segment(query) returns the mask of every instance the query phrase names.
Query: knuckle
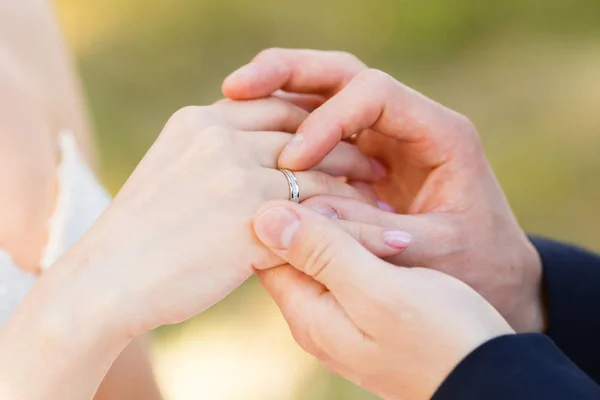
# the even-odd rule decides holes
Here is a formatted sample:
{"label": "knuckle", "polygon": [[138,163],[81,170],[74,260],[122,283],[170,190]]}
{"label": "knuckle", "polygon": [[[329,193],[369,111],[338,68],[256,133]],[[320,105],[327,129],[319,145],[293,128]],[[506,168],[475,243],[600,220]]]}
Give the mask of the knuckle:
{"label": "knuckle", "polygon": [[226,170],[223,174],[218,185],[224,195],[227,195],[233,200],[237,199],[241,190],[246,187],[249,179],[249,172],[243,168],[233,166]]}
{"label": "knuckle", "polygon": [[457,121],[457,125],[462,128],[466,130],[476,130],[475,125],[468,117],[463,114],[456,112],[455,111],[455,116]]}
{"label": "knuckle", "polygon": [[452,127],[453,133],[462,143],[471,146],[473,151],[476,151],[482,147],[481,139],[475,124],[466,116],[455,111],[451,110],[450,114],[451,122],[449,125]]}
{"label": "knuckle", "polygon": [[228,98],[223,98],[214,102],[213,105],[218,105],[216,106],[223,105],[227,105],[233,103],[234,101]]}
{"label": "knuckle", "polygon": [[224,141],[227,141],[231,139],[233,135],[233,131],[229,129],[219,125],[211,125],[206,127],[199,131],[199,135],[204,137],[215,141],[215,143],[220,143]]}
{"label": "knuckle", "polygon": [[458,129],[465,135],[472,137],[479,137],[477,129],[474,123],[468,117],[464,115],[459,113],[455,113],[456,115],[456,124]]}
{"label": "knuckle", "polygon": [[336,58],[342,62],[342,63],[350,65],[355,65],[359,66],[364,67],[365,65],[357,56],[349,52],[345,51],[334,51],[330,53]]}
{"label": "knuckle", "polygon": [[204,191],[219,199],[227,204],[231,203],[235,204],[240,195],[240,191],[244,191],[248,184],[248,176],[249,174],[245,169],[233,164],[219,166],[220,171],[218,175],[209,177],[204,183]]}
{"label": "knuckle", "polygon": [[268,48],[261,51],[255,56],[254,61],[267,60],[275,58],[280,57],[285,50],[285,49],[278,47],[270,47],[272,48]]}
{"label": "knuckle", "polygon": [[169,119],[166,126],[168,132],[195,132],[201,129],[203,126],[202,122],[207,120],[210,113],[208,107],[202,106],[186,106],[176,111]]}
{"label": "knuckle", "polygon": [[365,93],[366,98],[369,98],[373,103],[374,106],[383,99],[387,99],[394,94],[400,83],[387,73],[377,69],[367,69],[358,73],[353,83],[362,89],[361,90]]}
{"label": "knuckle", "polygon": [[306,274],[317,280],[320,280],[322,276],[334,259],[335,255],[335,249],[331,243],[320,235],[315,232],[311,232],[311,239],[312,245],[308,255],[304,266]]}
{"label": "knuckle", "polygon": [[396,80],[385,72],[378,69],[370,68],[365,70],[358,74],[357,78],[363,83],[367,85],[374,86],[378,88],[383,88],[388,86]]}
{"label": "knuckle", "polygon": [[179,125],[184,125],[186,126],[191,125],[198,120],[201,115],[204,115],[205,107],[199,106],[186,106],[176,111],[171,117],[169,121]]}
{"label": "knuckle", "polygon": [[195,134],[193,144],[197,149],[206,154],[221,154],[230,150],[234,140],[234,132],[221,126],[213,125],[214,126],[209,126],[202,129]]}

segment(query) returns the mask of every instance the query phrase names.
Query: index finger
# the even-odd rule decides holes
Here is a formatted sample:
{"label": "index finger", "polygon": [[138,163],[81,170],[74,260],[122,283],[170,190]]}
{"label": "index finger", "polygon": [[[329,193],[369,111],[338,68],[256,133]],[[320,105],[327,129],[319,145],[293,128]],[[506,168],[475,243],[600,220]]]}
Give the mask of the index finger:
{"label": "index finger", "polygon": [[444,164],[459,154],[464,160],[479,153],[476,148],[480,143],[476,130],[467,118],[445,107],[397,81],[389,75],[377,70],[370,69],[361,72],[348,83],[342,90],[308,116],[298,129],[295,139],[290,142],[280,156],[279,165],[284,168],[299,170],[310,168],[320,162],[340,141],[366,129],[371,129],[386,136],[394,138],[406,146],[401,156],[411,157],[412,163],[423,169],[432,169]]}
{"label": "index finger", "polygon": [[338,92],[357,74],[361,71],[367,69],[366,65],[353,55],[345,52],[296,49],[284,49],[274,48],[262,51],[248,64],[235,71],[225,79],[222,89],[225,96],[235,100],[253,99],[267,96],[278,90],[295,93],[306,93],[322,95],[328,97]]}

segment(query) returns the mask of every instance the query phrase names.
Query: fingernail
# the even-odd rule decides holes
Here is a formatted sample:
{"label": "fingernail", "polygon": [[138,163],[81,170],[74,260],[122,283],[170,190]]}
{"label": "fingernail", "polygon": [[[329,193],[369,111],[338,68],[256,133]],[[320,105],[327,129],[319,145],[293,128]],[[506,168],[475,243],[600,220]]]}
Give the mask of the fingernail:
{"label": "fingernail", "polygon": [[299,217],[295,212],[283,207],[276,207],[265,211],[257,217],[254,223],[255,232],[262,242],[269,247],[281,249],[287,249],[291,243],[299,229],[300,225]]}
{"label": "fingernail", "polygon": [[373,157],[372,156],[369,160],[374,172],[375,172],[380,179],[385,178],[387,175],[387,170],[385,166],[377,159]]}
{"label": "fingernail", "polygon": [[300,133],[299,134],[295,134],[293,138],[286,146],[283,150],[280,156],[281,157],[289,157],[296,153],[298,151],[302,144],[304,139],[304,135]]}
{"label": "fingernail", "polygon": [[395,208],[391,205],[385,202],[381,201],[378,200],[377,203],[378,208],[384,211],[395,213]]}
{"label": "fingernail", "polygon": [[412,240],[412,236],[406,232],[400,231],[387,231],[383,233],[384,240],[387,245],[396,249],[404,249],[408,247]]}
{"label": "fingernail", "polygon": [[340,216],[338,212],[332,208],[328,206],[322,205],[314,205],[316,206],[312,206],[312,209],[319,214],[320,214],[330,219],[334,219],[339,220]]}
{"label": "fingernail", "polygon": [[236,80],[234,79],[239,79],[248,78],[253,76],[257,73],[258,69],[258,68],[257,64],[251,62],[251,63],[245,65],[239,68],[235,71],[230,74],[226,79],[226,81],[231,79]]}

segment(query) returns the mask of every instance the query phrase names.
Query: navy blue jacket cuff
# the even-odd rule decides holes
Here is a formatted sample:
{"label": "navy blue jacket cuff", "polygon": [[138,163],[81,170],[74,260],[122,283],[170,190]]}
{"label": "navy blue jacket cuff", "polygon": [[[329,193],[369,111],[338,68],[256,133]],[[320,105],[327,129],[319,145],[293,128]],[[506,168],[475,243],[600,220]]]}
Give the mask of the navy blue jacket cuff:
{"label": "navy blue jacket cuff", "polygon": [[542,261],[548,314],[548,329],[547,334],[566,355],[581,369],[599,383],[600,380],[600,257],[581,248],[539,237],[530,237],[532,242],[539,252]]}
{"label": "navy blue jacket cuff", "polygon": [[525,400],[542,399],[546,400],[561,399],[577,400],[600,399],[600,387],[567,358],[547,336],[539,334],[523,334],[502,336],[485,343],[465,358],[439,387],[432,400]]}

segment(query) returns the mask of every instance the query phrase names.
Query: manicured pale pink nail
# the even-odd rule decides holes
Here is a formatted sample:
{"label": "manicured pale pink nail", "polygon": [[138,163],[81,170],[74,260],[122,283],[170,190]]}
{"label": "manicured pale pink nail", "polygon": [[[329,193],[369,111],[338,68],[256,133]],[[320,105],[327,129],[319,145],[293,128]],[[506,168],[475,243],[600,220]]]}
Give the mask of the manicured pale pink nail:
{"label": "manicured pale pink nail", "polygon": [[316,205],[311,208],[316,212],[326,217],[326,218],[339,220],[340,216],[338,212],[332,208],[328,206],[324,205]]}
{"label": "manicured pale pink nail", "polygon": [[377,203],[378,208],[384,211],[395,213],[395,208],[391,205],[385,202],[381,201],[378,200]]}
{"label": "manicured pale pink nail", "polygon": [[304,135],[300,133],[294,135],[293,139],[289,142],[283,150],[280,156],[281,157],[289,157],[296,153],[302,145],[304,139]]}
{"label": "manicured pale pink nail", "polygon": [[233,72],[226,78],[226,81],[233,80],[250,78],[255,76],[258,70],[258,65],[252,62],[245,65]]}
{"label": "manicured pale pink nail", "polygon": [[384,240],[387,245],[396,249],[404,249],[408,247],[412,240],[412,236],[409,233],[401,231],[387,231],[383,233]]}
{"label": "manicured pale pink nail", "polygon": [[374,172],[375,172],[380,179],[385,178],[387,175],[387,170],[383,163],[377,159],[373,157],[372,156],[369,160]]}
{"label": "manicured pale pink nail", "polygon": [[264,244],[270,247],[281,249],[287,249],[291,243],[299,229],[300,225],[299,216],[294,212],[284,207],[276,207],[267,210],[260,214],[254,221],[254,228],[257,235]]}

